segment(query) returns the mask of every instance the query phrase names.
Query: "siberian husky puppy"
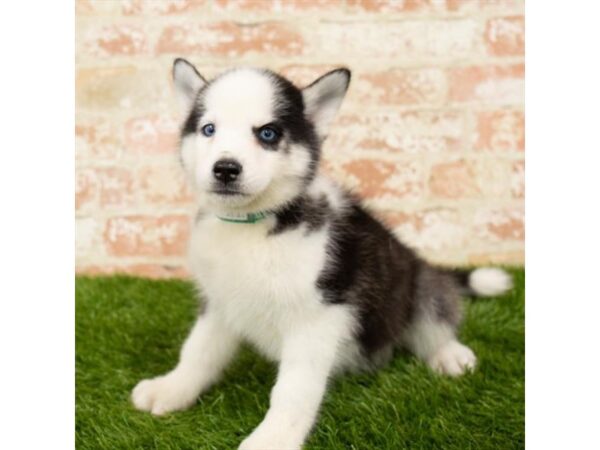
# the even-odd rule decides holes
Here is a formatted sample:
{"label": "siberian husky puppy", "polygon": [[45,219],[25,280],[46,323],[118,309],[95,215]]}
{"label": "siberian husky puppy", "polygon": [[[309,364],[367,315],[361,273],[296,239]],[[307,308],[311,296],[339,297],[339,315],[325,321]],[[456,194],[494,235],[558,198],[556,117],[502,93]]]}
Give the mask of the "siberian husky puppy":
{"label": "siberian husky puppy", "polygon": [[181,132],[180,157],[184,171],[198,194],[198,213],[194,221],[190,247],[191,270],[205,306],[183,346],[177,366],[167,374],[139,382],[131,396],[136,408],[159,415],[191,407],[203,391],[216,382],[242,341],[250,343],[266,357],[278,363],[278,374],[265,418],[239,446],[241,450],[300,449],[316,419],[329,377],[344,370],[373,369],[389,361],[396,347],[405,347],[441,375],[458,376],[475,367],[476,358],[472,350],[457,340],[461,295],[498,295],[510,288],[512,279],[500,269],[484,268],[470,272],[433,267],[407,248],[354,197],[318,172],[322,144],[350,83],[350,71],[342,67],[325,74],[302,90],[272,71],[247,68],[231,70],[207,82],[188,61],[177,59],[173,67],[174,82],[185,116]]}

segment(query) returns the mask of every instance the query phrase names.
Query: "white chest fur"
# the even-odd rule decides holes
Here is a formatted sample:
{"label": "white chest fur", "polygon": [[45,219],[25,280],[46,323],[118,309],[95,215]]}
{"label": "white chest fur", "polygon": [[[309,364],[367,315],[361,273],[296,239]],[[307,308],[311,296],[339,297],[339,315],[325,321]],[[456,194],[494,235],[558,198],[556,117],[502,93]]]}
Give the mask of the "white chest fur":
{"label": "white chest fur", "polygon": [[275,219],[269,218],[256,224],[241,224],[224,222],[213,216],[199,220],[193,229],[190,252],[191,266],[195,278],[209,302],[209,308],[221,316],[225,324],[271,359],[279,360],[283,336],[288,331],[302,326],[322,314],[327,307],[322,303],[319,291],[315,287],[316,281],[325,263],[327,243],[327,228],[307,234],[304,226],[278,235],[267,235]]}

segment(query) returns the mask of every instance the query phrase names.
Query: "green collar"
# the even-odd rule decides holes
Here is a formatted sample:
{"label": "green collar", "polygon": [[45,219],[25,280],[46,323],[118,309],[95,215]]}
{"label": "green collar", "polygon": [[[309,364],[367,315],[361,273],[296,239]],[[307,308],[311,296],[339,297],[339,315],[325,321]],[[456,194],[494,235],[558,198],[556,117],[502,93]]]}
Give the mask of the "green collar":
{"label": "green collar", "polygon": [[256,223],[264,219],[269,215],[265,212],[257,212],[259,213],[235,214],[229,214],[225,216],[216,216],[221,220],[226,222],[235,223]]}

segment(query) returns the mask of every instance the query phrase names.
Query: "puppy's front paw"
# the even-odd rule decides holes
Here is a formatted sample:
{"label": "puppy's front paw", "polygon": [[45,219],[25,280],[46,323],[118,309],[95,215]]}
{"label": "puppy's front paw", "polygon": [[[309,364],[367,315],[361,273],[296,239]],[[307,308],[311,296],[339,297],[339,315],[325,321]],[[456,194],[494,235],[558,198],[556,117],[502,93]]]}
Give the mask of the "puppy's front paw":
{"label": "puppy's front paw", "polygon": [[137,409],[150,412],[155,415],[162,415],[174,411],[186,409],[193,405],[197,398],[198,394],[196,391],[190,388],[188,383],[174,372],[151,379],[144,380],[138,383],[132,392],[131,398],[134,405]]}
{"label": "puppy's front paw", "polygon": [[278,430],[268,426],[261,425],[241,443],[238,450],[301,450],[302,444],[294,435],[293,430],[286,430],[286,427],[280,427]]}
{"label": "puppy's front paw", "polygon": [[451,341],[445,345],[429,360],[429,364],[432,369],[442,374],[453,376],[458,376],[463,374],[467,371],[472,371],[475,367],[477,359],[472,350],[468,347],[456,341]]}

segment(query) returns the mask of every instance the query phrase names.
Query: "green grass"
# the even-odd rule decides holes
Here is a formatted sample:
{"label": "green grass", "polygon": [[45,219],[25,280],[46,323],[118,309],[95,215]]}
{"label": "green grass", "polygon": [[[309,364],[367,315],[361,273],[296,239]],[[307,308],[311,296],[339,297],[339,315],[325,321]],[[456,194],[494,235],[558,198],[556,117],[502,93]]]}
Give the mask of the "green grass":
{"label": "green grass", "polygon": [[[191,410],[159,418],[134,410],[129,400],[130,391],[140,379],[164,373],[176,363],[180,346],[193,322],[198,309],[191,284],[183,281],[156,281],[127,277],[78,277],[76,281],[76,444],[79,449],[234,449],[261,420],[268,407],[269,392],[275,378],[275,367],[247,348],[242,351],[219,384],[203,395]],[[323,404],[319,420],[305,448],[310,449],[507,449],[524,448],[524,271],[513,270],[517,288],[499,300],[467,300],[465,321],[460,336],[478,355],[479,365],[475,373],[456,379],[436,376],[411,355],[398,354],[391,364],[377,373],[344,376],[333,381]]]}

